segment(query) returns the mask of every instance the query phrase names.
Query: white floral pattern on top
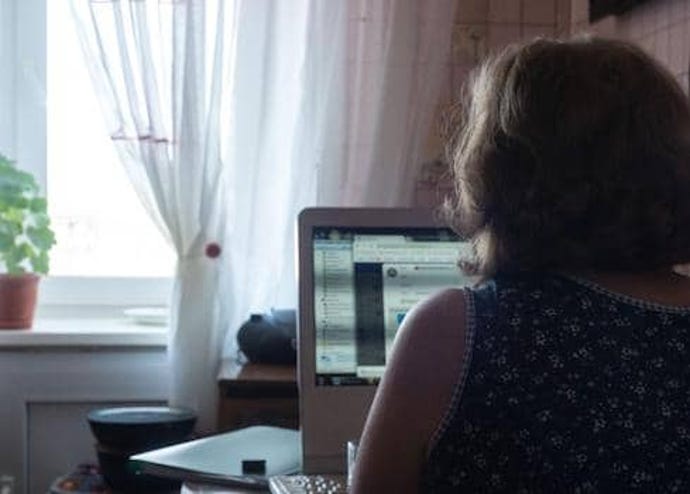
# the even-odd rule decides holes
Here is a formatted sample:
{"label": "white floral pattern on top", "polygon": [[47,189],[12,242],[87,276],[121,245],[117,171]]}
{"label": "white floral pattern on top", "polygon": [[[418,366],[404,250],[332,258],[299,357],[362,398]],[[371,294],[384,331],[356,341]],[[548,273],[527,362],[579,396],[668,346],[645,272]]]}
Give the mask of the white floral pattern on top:
{"label": "white floral pattern on top", "polygon": [[423,474],[421,493],[475,492],[545,493],[560,492],[586,493],[607,492],[690,492],[690,308],[666,307],[617,294],[583,280],[556,275],[527,274],[498,277],[470,291],[472,313],[468,321],[468,340],[472,343],[470,364],[464,369],[451,405],[435,436]]}

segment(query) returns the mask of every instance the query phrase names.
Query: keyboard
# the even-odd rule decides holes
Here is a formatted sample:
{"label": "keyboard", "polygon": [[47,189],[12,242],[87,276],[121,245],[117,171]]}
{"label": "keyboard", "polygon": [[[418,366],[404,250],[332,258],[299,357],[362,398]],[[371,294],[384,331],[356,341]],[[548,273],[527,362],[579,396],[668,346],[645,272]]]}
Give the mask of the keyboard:
{"label": "keyboard", "polygon": [[303,475],[282,475],[269,478],[269,485],[271,494],[347,494],[346,479],[345,475],[330,474],[318,475]]}

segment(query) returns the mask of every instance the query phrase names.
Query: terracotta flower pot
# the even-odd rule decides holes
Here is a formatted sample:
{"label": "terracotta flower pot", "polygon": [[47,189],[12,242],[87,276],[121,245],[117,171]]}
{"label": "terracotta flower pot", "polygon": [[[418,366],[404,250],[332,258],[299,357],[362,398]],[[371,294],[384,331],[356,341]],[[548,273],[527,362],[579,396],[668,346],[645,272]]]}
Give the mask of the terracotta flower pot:
{"label": "terracotta flower pot", "polygon": [[10,275],[4,274],[0,274],[0,329],[27,329],[32,327],[37,297],[38,282],[40,277],[34,274]]}

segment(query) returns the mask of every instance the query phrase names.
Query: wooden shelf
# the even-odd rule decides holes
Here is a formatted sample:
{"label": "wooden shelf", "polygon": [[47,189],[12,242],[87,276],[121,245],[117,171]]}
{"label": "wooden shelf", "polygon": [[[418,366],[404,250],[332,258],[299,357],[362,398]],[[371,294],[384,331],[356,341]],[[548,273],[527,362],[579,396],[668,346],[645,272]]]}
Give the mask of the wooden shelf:
{"label": "wooden shelf", "polygon": [[295,429],[299,429],[298,393],[295,366],[252,364],[239,365],[232,361],[224,361],[218,378],[219,398],[218,429],[222,431],[233,430],[254,425],[270,425]]}

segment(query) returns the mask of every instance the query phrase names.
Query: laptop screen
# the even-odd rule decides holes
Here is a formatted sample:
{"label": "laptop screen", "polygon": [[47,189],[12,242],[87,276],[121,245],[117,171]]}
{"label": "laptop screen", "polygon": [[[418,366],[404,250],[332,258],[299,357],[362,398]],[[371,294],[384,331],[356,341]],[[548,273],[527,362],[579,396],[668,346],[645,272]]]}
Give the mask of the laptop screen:
{"label": "laptop screen", "polygon": [[457,266],[460,249],[460,239],[450,229],[434,227],[337,227],[319,226],[312,229],[314,326],[315,334],[315,372],[317,386],[375,385],[381,377],[390,354],[395,335],[406,314],[417,302],[444,287],[457,287],[468,283]]}

